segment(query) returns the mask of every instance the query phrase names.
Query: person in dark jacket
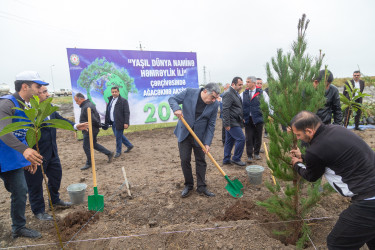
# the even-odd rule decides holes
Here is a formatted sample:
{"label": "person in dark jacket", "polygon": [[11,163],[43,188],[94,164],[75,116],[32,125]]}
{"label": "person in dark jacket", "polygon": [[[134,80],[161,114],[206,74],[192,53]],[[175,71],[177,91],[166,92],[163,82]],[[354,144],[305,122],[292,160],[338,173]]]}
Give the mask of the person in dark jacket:
{"label": "person in dark jacket", "polygon": [[[232,81],[231,87],[229,89],[223,96],[223,123],[226,130],[224,151],[224,155],[223,164],[229,164],[233,163],[240,166],[244,166],[246,165],[241,159],[243,152],[245,144],[245,137],[242,130],[243,124],[243,117],[242,102],[239,93],[242,89],[243,85],[243,80],[239,77],[235,77]],[[234,154],[231,160],[231,152],[234,144],[235,146]]]}
{"label": "person in dark jacket", "polygon": [[[39,151],[43,158],[43,165],[44,171],[48,179],[48,186],[50,193],[53,206],[68,207],[72,205],[71,202],[66,202],[60,199],[59,191],[62,177],[62,168],[58,153],[56,139],[56,128],[46,127],[41,129],[41,137],[38,143]],[[29,200],[32,211],[37,219],[42,220],[52,220],[52,218],[49,214],[45,212],[45,204],[43,194],[43,178],[41,169],[39,167],[34,175],[26,171],[24,173],[28,188]],[[87,123],[80,124],[76,124],[62,117],[58,112],[54,112],[47,118],[48,120],[55,119],[59,119],[64,120],[73,125],[75,129],[80,130],[87,129],[88,125]],[[39,90],[38,95],[40,102],[45,101],[49,96],[48,90],[46,86],[42,86]]]}
{"label": "person in dark jacket", "polygon": [[253,76],[249,76],[246,81],[247,87],[245,91],[240,95],[242,100],[243,106],[243,114],[245,122],[246,149],[248,158],[248,162],[252,162],[254,158],[256,160],[261,160],[260,154],[259,156],[262,140],[262,136],[264,121],[262,112],[260,108],[260,98],[264,98],[268,104],[268,95],[261,88],[257,83],[257,78]]}
{"label": "person in dark jacket", "polygon": [[126,137],[123,133],[125,128],[126,130],[129,126],[130,113],[128,101],[120,96],[118,86],[111,87],[111,92],[112,96],[108,100],[108,104],[106,109],[105,122],[106,125],[112,125],[112,129],[116,139],[116,152],[115,159],[121,155],[122,147],[122,143],[128,148],[123,153],[128,153],[134,147]]}
{"label": "person in dark jacket", "polygon": [[[197,188],[196,190],[199,195],[210,197],[215,197],[214,193],[208,190],[206,182],[206,174],[207,164],[205,158],[205,154],[209,152],[214,134],[219,103],[216,101],[219,97],[220,89],[218,85],[214,83],[208,83],[204,88],[198,89],[188,88],[178,94],[171,96],[168,100],[171,108],[176,116],[180,119],[178,122],[174,132],[178,140],[178,145],[181,161],[181,166],[185,181],[185,186],[181,194],[182,199],[188,197],[193,189],[194,184],[194,180],[192,172],[191,159],[192,150],[194,152],[196,167]],[[181,120],[182,116],[205,147],[204,152]],[[180,106],[182,103],[182,110]]]}
{"label": "person in dark jacket", "polygon": [[[355,88],[358,89],[362,93],[364,89],[365,85],[365,82],[359,79],[361,74],[360,71],[354,71],[353,75],[353,79],[345,83],[351,90],[352,92]],[[359,108],[356,113],[355,120],[355,130],[361,130],[363,129],[359,128],[359,123],[362,111]],[[345,112],[345,122],[348,118],[349,119],[351,114],[348,114],[348,109],[346,109]],[[349,98],[349,94],[346,90],[346,87],[344,87],[343,94],[344,95],[348,98]],[[359,98],[354,101],[361,104],[363,102],[363,98]]]}
{"label": "person in dark jacket", "polygon": [[352,201],[348,208],[341,213],[339,219],[327,238],[328,249],[359,249],[366,243],[370,250],[375,248],[375,152],[359,136],[341,126],[328,125],[324,125],[318,116],[308,111],[302,111],[292,119],[291,124],[292,130],[297,138],[309,144],[303,156],[298,148],[291,150],[292,164],[295,171],[305,179],[311,182],[315,182],[324,175],[326,179],[335,190],[344,197],[351,197]]}
{"label": "person in dark jacket", "polygon": [[342,120],[343,116],[341,108],[340,98],[339,93],[337,88],[331,84],[333,81],[333,74],[328,69],[326,74],[325,70],[321,70],[318,77],[314,81],[314,86],[316,86],[320,83],[322,79],[326,77],[325,85],[326,87],[325,94],[326,102],[325,107],[318,110],[317,114],[324,124],[331,124],[332,119],[333,117],[333,124],[338,125],[342,125]]}
{"label": "person in dark jacket", "polygon": [[[100,123],[100,117],[98,113],[94,104],[89,101],[91,100],[86,100],[82,93],[77,93],[74,97],[76,104],[80,106],[81,110],[80,119],[79,117],[79,122],[82,123],[88,122],[87,108],[91,108],[92,127],[93,139],[94,149],[108,156],[108,163],[112,162],[113,156],[114,158],[114,153],[110,151],[103,146],[97,143],[97,134],[99,133]],[[86,163],[80,170],[85,170],[91,168],[91,159],[90,146],[89,131],[83,131],[83,148],[87,158]]]}

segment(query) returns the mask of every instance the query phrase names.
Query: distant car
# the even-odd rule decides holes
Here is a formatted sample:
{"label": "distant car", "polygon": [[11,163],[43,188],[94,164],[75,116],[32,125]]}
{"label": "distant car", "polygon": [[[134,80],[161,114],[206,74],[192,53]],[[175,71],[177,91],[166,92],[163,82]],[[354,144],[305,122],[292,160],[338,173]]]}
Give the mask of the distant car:
{"label": "distant car", "polygon": [[54,92],[54,96],[65,96],[72,95],[72,91],[69,89],[62,89],[58,90]]}

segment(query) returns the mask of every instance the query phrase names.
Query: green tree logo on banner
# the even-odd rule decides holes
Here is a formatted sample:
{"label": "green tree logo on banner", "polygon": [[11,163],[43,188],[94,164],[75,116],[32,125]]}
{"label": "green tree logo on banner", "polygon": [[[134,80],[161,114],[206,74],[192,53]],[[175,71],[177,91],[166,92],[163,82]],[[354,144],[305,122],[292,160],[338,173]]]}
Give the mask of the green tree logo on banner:
{"label": "green tree logo on banner", "polygon": [[134,83],[134,78],[130,77],[128,71],[124,68],[118,69],[113,62],[108,62],[105,57],[102,58],[97,58],[81,72],[77,82],[78,86],[86,89],[87,94],[87,98],[93,103],[94,103],[91,96],[91,92],[94,91],[98,92],[102,94],[106,103],[108,103],[108,99],[111,95],[111,88],[116,86],[120,89],[120,94],[123,98],[128,99],[128,93],[139,93]]}

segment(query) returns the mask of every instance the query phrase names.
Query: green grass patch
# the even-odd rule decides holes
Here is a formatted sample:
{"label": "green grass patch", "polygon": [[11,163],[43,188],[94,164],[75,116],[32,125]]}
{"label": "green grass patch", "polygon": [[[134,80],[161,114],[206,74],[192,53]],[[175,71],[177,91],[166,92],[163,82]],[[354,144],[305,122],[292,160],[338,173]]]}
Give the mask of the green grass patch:
{"label": "green grass patch", "polygon": [[[128,129],[124,130],[125,132],[125,134],[139,131],[150,130],[162,128],[175,127],[177,123],[178,122],[171,122],[167,123],[150,124],[138,125],[131,125]],[[112,128],[108,128],[108,130],[106,130],[100,129],[100,131],[98,135],[98,137],[103,136],[113,135],[113,133]],[[77,131],[77,139],[83,139],[83,136],[81,131]]]}
{"label": "green grass patch", "polygon": [[59,105],[64,104],[68,104],[73,103],[73,101],[72,96],[63,96],[59,97],[55,96],[54,98],[53,96],[52,104],[56,104]]}

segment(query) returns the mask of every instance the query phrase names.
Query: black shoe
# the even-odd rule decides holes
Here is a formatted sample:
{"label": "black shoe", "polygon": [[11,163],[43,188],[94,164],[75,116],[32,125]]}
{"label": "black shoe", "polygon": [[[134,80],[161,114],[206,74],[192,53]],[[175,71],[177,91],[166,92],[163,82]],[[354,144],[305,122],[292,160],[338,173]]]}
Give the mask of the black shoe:
{"label": "black shoe", "polygon": [[210,197],[214,197],[215,195],[215,194],[211,192],[206,188],[199,190],[197,188],[197,193],[202,196],[205,195],[203,196]]}
{"label": "black shoe", "polygon": [[72,203],[70,202],[64,202],[63,200],[59,200],[57,203],[53,204],[53,206],[68,207],[72,206]]}
{"label": "black shoe", "polygon": [[239,161],[235,161],[231,160],[231,162],[239,166],[245,166],[246,164],[240,160]]}
{"label": "black shoe", "polygon": [[114,157],[114,153],[112,152],[111,151],[109,155],[106,156],[108,156],[108,160],[107,163],[111,163]]}
{"label": "black shoe", "polygon": [[121,153],[116,153],[114,157],[115,158],[117,158],[121,156]]}
{"label": "black shoe", "polygon": [[131,146],[127,148],[128,149],[123,152],[126,153],[127,153],[131,151],[134,147],[135,146]]}
{"label": "black shoe", "polygon": [[255,160],[261,160],[262,159],[260,155],[254,155]]}
{"label": "black shoe", "polygon": [[355,127],[354,130],[361,131],[365,130],[359,127]]}
{"label": "black shoe", "polygon": [[35,238],[40,238],[42,237],[40,233],[37,231],[24,227],[12,233],[12,235],[13,239],[18,237]]}
{"label": "black shoe", "polygon": [[91,165],[85,164],[86,165],[79,169],[81,170],[85,170],[91,168]]}
{"label": "black shoe", "polygon": [[230,165],[232,163],[230,162],[223,162],[223,165]]}
{"label": "black shoe", "polygon": [[49,221],[53,220],[52,216],[51,216],[47,213],[44,212],[42,213],[35,214],[35,217],[40,220],[43,221]]}
{"label": "black shoe", "polygon": [[181,196],[182,198],[186,198],[187,197],[191,194],[192,188],[190,188],[186,186],[185,187],[183,191],[182,190]]}
{"label": "black shoe", "polygon": [[249,156],[251,157],[248,157],[247,161],[251,163],[251,161],[252,163],[254,159],[252,158],[254,157]]}

